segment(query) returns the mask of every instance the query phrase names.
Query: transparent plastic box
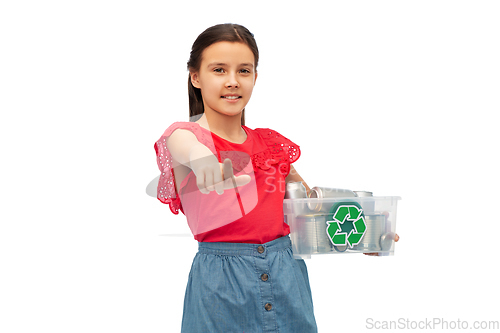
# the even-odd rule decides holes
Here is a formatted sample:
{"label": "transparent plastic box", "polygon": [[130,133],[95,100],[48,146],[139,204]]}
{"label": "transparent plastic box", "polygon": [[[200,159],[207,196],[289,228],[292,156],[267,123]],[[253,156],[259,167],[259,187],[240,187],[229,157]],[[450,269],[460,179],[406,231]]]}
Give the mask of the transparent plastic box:
{"label": "transparent plastic box", "polygon": [[401,198],[396,196],[384,197],[353,197],[284,199],[284,210],[285,220],[289,225],[291,230],[290,234],[294,256],[298,258],[309,259],[314,254],[376,253],[380,255],[394,255],[396,226],[397,203]]}

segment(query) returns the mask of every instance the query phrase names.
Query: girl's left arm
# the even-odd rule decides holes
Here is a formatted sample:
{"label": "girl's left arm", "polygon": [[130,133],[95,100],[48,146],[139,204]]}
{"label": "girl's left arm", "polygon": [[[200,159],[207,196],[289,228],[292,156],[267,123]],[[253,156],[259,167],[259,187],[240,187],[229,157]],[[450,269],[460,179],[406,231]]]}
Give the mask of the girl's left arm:
{"label": "girl's left arm", "polygon": [[293,182],[302,182],[302,183],[305,187],[308,195],[310,191],[310,190],[309,186],[306,183],[298,173],[293,166],[294,165],[290,165],[290,171],[288,175],[285,180],[286,183]]}

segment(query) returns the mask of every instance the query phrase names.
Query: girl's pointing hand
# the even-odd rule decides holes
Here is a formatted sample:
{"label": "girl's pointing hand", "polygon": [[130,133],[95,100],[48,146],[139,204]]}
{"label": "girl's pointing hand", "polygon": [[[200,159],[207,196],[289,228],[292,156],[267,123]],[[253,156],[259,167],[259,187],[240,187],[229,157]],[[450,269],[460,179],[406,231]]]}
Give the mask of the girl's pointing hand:
{"label": "girl's pointing hand", "polygon": [[192,169],[196,176],[197,185],[200,191],[204,194],[208,194],[212,191],[216,191],[220,196],[226,190],[246,185],[250,182],[251,178],[249,175],[234,176],[234,174],[231,160],[227,158],[223,163],[219,163],[214,155],[199,160],[195,163],[191,162]]}
{"label": "girl's pointing hand", "polygon": [[[250,182],[251,178],[249,175],[242,175],[235,177],[233,171],[232,163],[230,159],[225,159],[223,165],[222,163],[224,181],[223,188],[225,190],[234,188],[246,185]],[[222,190],[221,192],[217,191],[217,193],[222,194]]]}

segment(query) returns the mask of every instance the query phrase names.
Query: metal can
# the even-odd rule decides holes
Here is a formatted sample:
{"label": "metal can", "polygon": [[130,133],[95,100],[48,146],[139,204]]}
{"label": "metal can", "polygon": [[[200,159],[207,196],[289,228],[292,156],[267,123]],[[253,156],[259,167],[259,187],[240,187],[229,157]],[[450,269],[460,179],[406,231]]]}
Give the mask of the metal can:
{"label": "metal can", "polygon": [[[343,189],[322,187],[313,187],[308,195],[310,199],[334,198],[347,197],[356,197],[356,194],[352,191],[347,189]],[[308,205],[309,209],[315,212],[328,212],[332,205],[324,205],[321,200],[309,201]]]}
{"label": "metal can", "polygon": [[373,197],[373,193],[368,191],[354,191],[354,193],[355,193],[357,197]]}
{"label": "metal can", "polygon": [[293,201],[293,210],[295,215],[301,215],[306,213],[306,205],[305,200],[299,200],[307,198],[307,192],[305,186],[300,182],[291,182],[286,185],[285,199],[298,199]]}
{"label": "metal can", "polygon": [[309,214],[296,217],[297,228],[295,243],[300,253],[312,254],[325,253],[333,251],[331,243],[326,232],[327,223],[326,225],[327,215],[317,215]]}
{"label": "metal can", "polygon": [[373,197],[373,193],[368,191],[354,191],[357,197],[364,198],[368,198],[366,199],[362,199],[359,201],[362,207],[365,214],[370,214],[374,213],[375,206],[375,202],[372,198],[371,200],[370,197]]}
{"label": "metal can", "polygon": [[[392,232],[387,232],[380,237],[380,242],[381,250],[384,251],[389,251],[394,243],[395,237],[396,234]],[[387,230],[387,225],[386,228]]]}
{"label": "metal can", "polygon": [[331,188],[325,187],[313,187],[311,190],[309,197],[312,198],[316,197],[319,198],[327,198],[348,197],[354,197],[356,196],[355,192],[352,191],[347,189]]}
{"label": "metal can", "polygon": [[307,192],[305,186],[300,181],[298,182],[290,182],[286,184],[285,200],[286,199],[290,199],[307,198]]}
{"label": "metal can", "polygon": [[[366,230],[363,237],[358,245],[354,246],[353,249],[354,250],[365,252],[371,252],[382,251],[381,237],[387,232],[385,232],[386,216],[383,214],[374,214],[370,215],[365,215]],[[384,249],[386,246],[384,244]]]}

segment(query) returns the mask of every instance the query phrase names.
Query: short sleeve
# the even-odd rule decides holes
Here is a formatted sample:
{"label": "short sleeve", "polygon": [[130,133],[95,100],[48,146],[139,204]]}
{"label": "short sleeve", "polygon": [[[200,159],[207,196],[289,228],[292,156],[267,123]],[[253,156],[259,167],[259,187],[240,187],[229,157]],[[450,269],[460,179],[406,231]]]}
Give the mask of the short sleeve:
{"label": "short sleeve", "polygon": [[279,164],[279,169],[285,178],[289,174],[290,168],[290,164],[295,162],[301,156],[300,147],[296,144],[287,138],[276,131],[271,129],[259,128],[255,129],[261,136],[266,144],[269,150],[271,157],[274,162]]}
{"label": "short sleeve", "polygon": [[199,141],[205,145],[215,153],[215,148],[210,136],[206,135],[198,124],[190,122],[178,122],[171,124],[157,142],[155,142],[154,146],[156,154],[158,167],[161,173],[160,174],[157,191],[157,197],[163,204],[168,204],[172,213],[177,214],[182,207],[175,185],[175,181],[173,169],[173,159],[167,147],[167,139],[176,129],[185,129],[193,132]]}

